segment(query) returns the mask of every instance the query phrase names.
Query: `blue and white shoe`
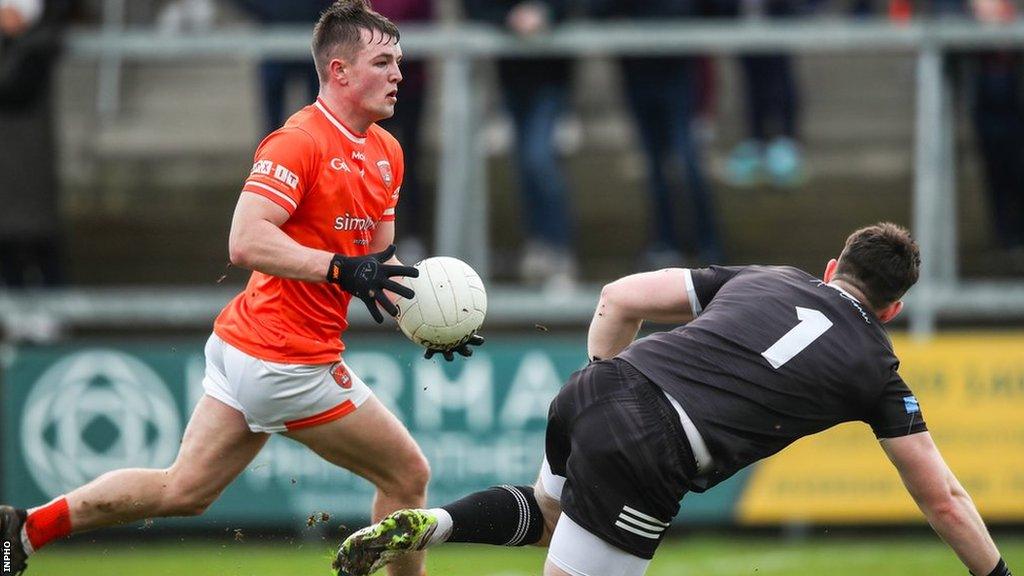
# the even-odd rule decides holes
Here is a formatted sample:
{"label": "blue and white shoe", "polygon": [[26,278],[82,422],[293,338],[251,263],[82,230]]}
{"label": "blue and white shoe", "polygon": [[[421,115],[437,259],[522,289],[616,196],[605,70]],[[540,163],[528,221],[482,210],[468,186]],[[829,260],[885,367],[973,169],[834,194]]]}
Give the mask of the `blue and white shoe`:
{"label": "blue and white shoe", "polygon": [[741,143],[734,148],[726,162],[726,180],[731,185],[739,187],[748,187],[759,183],[764,177],[763,144],[759,141],[751,139]]}
{"label": "blue and white shoe", "polygon": [[784,187],[796,187],[804,181],[803,160],[801,151],[796,142],[789,138],[782,137],[772,140],[765,152],[765,166],[772,183],[777,186]]}

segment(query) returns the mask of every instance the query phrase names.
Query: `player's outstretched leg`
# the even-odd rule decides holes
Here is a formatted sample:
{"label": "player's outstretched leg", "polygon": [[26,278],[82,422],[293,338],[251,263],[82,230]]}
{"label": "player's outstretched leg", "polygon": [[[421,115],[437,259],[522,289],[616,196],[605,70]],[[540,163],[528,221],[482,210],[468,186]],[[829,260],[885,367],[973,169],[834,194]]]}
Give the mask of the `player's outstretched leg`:
{"label": "player's outstretched leg", "polygon": [[505,546],[547,545],[557,517],[547,521],[548,515],[558,515],[557,502],[542,494],[542,501],[552,500],[553,505],[542,506],[533,487],[502,485],[471,494],[439,508],[425,509],[403,509],[390,514],[378,523],[358,531],[345,540],[340,547],[334,565],[340,576],[365,576],[410,552],[418,551],[446,542],[487,544]]}
{"label": "player's outstretched leg", "polygon": [[425,547],[438,526],[438,520],[430,511],[418,509],[406,509],[393,512],[377,523],[359,530],[347,538],[340,547],[332,567],[342,576],[361,576],[371,574],[407,552],[419,551]]}
{"label": "player's outstretched leg", "polygon": [[26,517],[26,512],[3,504],[0,508],[0,546],[2,546],[2,560],[0,566],[7,568],[9,563],[10,572],[15,576],[22,574],[27,566],[27,555],[22,544],[21,533]]}

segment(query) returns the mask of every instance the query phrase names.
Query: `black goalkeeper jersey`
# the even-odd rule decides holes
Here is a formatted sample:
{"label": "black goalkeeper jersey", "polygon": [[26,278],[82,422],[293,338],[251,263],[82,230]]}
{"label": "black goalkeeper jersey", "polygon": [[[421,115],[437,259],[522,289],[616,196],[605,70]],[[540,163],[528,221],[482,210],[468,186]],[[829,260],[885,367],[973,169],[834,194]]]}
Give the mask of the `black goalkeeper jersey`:
{"label": "black goalkeeper jersey", "polygon": [[899,364],[884,328],[872,312],[847,293],[795,268],[766,266],[714,267],[686,271],[686,286],[670,287],[688,291],[695,318],[686,325],[637,340],[619,355],[680,403],[703,437],[718,469],[694,482],[693,490],[703,491],[752,463],[775,453],[800,438],[852,420],[869,423],[878,438],[898,437],[927,430],[917,400],[897,372]]}

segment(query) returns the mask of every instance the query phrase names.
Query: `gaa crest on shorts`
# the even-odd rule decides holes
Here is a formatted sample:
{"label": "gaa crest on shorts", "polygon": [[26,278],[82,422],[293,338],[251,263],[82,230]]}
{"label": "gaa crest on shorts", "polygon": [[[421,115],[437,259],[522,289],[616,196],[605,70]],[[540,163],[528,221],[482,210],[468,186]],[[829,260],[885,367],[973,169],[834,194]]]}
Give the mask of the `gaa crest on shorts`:
{"label": "gaa crest on shorts", "polygon": [[381,174],[385,186],[390,187],[392,184],[393,177],[392,176],[392,170],[389,161],[385,160],[379,160],[376,164]]}
{"label": "gaa crest on shorts", "polygon": [[344,363],[339,362],[333,366],[331,370],[331,374],[337,384],[344,389],[350,389],[352,386],[352,379]]}

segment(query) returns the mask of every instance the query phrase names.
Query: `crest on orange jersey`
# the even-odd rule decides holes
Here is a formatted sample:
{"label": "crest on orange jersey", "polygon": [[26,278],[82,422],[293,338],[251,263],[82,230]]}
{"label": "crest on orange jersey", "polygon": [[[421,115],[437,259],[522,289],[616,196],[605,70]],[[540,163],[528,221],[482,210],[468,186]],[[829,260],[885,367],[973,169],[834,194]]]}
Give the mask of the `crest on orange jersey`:
{"label": "crest on orange jersey", "polygon": [[392,183],[392,172],[390,163],[386,160],[382,160],[375,163],[380,171],[385,186],[390,187]]}

